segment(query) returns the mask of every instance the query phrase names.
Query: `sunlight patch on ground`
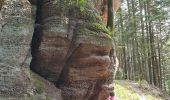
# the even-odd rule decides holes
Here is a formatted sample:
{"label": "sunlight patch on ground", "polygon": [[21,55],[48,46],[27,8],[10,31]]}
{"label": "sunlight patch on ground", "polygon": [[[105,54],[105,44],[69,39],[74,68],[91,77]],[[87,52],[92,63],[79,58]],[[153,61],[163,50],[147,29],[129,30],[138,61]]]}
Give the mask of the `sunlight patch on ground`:
{"label": "sunlight patch on ground", "polygon": [[161,99],[159,96],[159,98],[148,93],[150,92],[152,91],[146,91],[146,92],[139,90],[141,89],[133,86],[132,87],[133,83],[132,85],[131,83],[127,81],[128,82],[124,81],[116,81],[115,84],[115,92],[116,96],[118,99],[119,100],[163,100],[165,99]]}

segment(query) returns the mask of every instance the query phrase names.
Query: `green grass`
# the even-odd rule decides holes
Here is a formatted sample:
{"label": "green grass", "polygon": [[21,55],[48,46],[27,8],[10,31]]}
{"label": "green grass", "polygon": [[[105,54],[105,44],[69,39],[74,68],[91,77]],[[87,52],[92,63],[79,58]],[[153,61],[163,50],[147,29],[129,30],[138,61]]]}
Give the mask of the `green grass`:
{"label": "green grass", "polygon": [[118,84],[116,84],[115,87],[115,92],[117,97],[121,100],[140,100],[139,95],[133,91],[129,89],[126,87],[124,87]]}
{"label": "green grass", "polygon": [[[152,95],[151,91],[148,90],[144,91],[139,88],[135,88],[135,90],[132,85],[133,84],[129,84],[129,81],[116,81],[115,84],[115,93],[117,98],[118,96],[118,100],[166,100],[160,97],[158,97],[154,95]],[[138,93],[135,91],[136,89],[140,91],[142,92],[140,93]],[[143,96],[146,98],[144,99],[140,99],[140,97],[141,97]]]}

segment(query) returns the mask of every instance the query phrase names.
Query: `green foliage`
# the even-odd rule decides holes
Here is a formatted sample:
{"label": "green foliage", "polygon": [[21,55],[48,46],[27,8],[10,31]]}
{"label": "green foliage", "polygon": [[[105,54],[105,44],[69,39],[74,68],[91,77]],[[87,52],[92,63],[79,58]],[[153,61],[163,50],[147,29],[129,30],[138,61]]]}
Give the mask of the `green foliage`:
{"label": "green foliage", "polygon": [[[122,5],[117,14],[115,26],[115,30],[117,34],[115,35],[119,46],[116,47],[118,47],[117,54],[119,58],[121,70],[119,71],[122,71],[124,77],[127,77],[127,79],[134,80],[139,80],[140,83],[142,79],[146,80],[152,84],[152,82],[157,86],[163,88],[161,87],[164,87],[163,73],[164,75],[163,69],[164,71],[163,67],[168,67],[170,62],[170,60],[167,59],[170,54],[167,53],[170,51],[166,51],[163,47],[165,44],[170,46],[170,40],[167,38],[169,30],[169,9],[170,1],[168,0],[123,0],[125,1],[121,1]],[[170,71],[170,69],[168,73],[167,68],[165,68],[165,74],[168,74]],[[165,40],[167,40],[167,43],[165,43]]]}
{"label": "green foliage", "polygon": [[85,0],[55,0],[54,3],[55,4],[59,7],[61,7],[59,8],[63,11],[67,11],[70,6],[75,6],[79,7],[81,11],[84,10],[85,4],[88,2]]}
{"label": "green foliage", "polygon": [[[95,34],[102,31],[103,32],[107,34],[111,39],[113,36],[113,29],[111,29],[112,26],[107,28],[103,23],[102,20],[101,16],[95,11],[93,7],[93,3],[92,4],[88,3],[88,0],[55,0],[54,3],[59,10],[60,8],[63,13],[61,14],[67,14],[69,10],[70,10],[74,11],[73,16],[77,17],[78,18],[84,19],[86,22],[90,24],[90,25],[86,27],[89,28],[93,30],[94,31],[96,31],[92,33]],[[91,2],[97,2],[97,0],[92,0]],[[74,9],[75,8],[77,9]]]}
{"label": "green foliage", "polygon": [[166,83],[166,87],[168,90],[169,92],[170,90],[170,80],[167,80]]}
{"label": "green foliage", "polygon": [[116,90],[115,93],[116,91],[116,96],[118,96],[120,100],[139,100],[140,98],[139,99],[139,94],[136,93],[132,90],[131,89],[118,84],[115,85]]}
{"label": "green foliage", "polygon": [[97,23],[92,23],[91,28],[97,31],[102,31],[106,33],[111,36],[112,36],[111,32],[107,29],[105,25]]}
{"label": "green foliage", "polygon": [[146,89],[140,86],[140,84],[130,81],[128,81],[116,80],[115,83],[115,91],[116,97],[120,100],[144,100],[142,99],[146,100],[144,99],[149,100],[165,100],[164,97],[164,95],[159,96],[157,95],[160,95],[158,91],[158,93],[158,94],[152,92],[152,91],[156,91],[158,90],[154,90],[154,89],[153,87],[151,92],[150,90],[151,89]]}

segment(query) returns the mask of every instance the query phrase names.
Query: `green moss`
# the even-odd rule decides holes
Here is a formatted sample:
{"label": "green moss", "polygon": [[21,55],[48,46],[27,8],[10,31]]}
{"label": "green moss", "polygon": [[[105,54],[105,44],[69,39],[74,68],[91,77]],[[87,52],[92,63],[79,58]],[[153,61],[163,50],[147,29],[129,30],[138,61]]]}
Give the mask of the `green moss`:
{"label": "green moss", "polygon": [[[68,14],[65,14],[69,16],[69,18],[77,19],[81,21],[82,21],[82,23],[81,27],[77,26],[80,27],[76,30],[78,30],[80,34],[85,33],[87,35],[99,35],[101,33],[106,33],[110,39],[113,35],[112,32],[109,31],[104,24],[101,17],[99,13],[92,5],[87,2],[88,3],[83,3],[83,6],[82,6],[77,6],[76,3],[71,1],[73,3],[68,4],[68,1],[67,3],[67,7],[68,5],[67,9],[64,10],[63,13],[67,13]],[[62,2],[58,1],[59,2],[61,2],[59,3],[55,3],[58,8],[59,6],[59,5]],[[83,32],[88,30],[84,29],[85,28],[86,28],[91,31],[89,33],[89,31],[87,32]],[[66,0],[62,1],[63,2]],[[82,8],[82,7],[83,7],[83,11]],[[71,12],[73,13],[68,13]]]}
{"label": "green moss", "polygon": [[79,25],[77,28],[77,32],[78,34],[92,36],[90,35],[97,37],[103,34],[104,33],[106,33],[107,38],[112,39],[112,37],[111,33],[104,25],[97,23],[87,23],[83,25]]}
{"label": "green moss", "polygon": [[86,23],[87,23],[86,26],[87,28],[93,31],[98,33],[102,32],[108,34],[110,38],[111,37],[113,36],[112,32],[111,32],[106,28],[106,24],[105,26],[104,24],[101,17],[98,12],[93,9],[95,8],[91,8],[93,7],[87,5],[87,7],[82,11],[81,12],[79,16],[82,16]]}
{"label": "green moss", "polygon": [[38,75],[37,76],[34,72],[30,71],[33,83],[33,84],[35,87],[36,92],[39,94],[40,94],[44,93],[46,89],[45,90],[45,85]]}
{"label": "green moss", "polygon": [[110,31],[107,29],[105,25],[98,23],[90,23],[92,24],[86,27],[88,27],[93,30],[97,32],[101,31],[109,35],[110,35]]}
{"label": "green moss", "polygon": [[88,41],[88,43],[93,43],[97,45],[97,44],[100,45],[111,45],[112,41],[112,39],[108,36],[103,37],[99,35],[99,33],[88,29],[83,27],[79,27],[81,28],[78,28],[77,33],[77,35],[80,40],[81,41],[85,41],[83,42]]}
{"label": "green moss", "polygon": [[85,19],[84,17],[85,21],[93,23],[94,22],[98,23],[102,23],[102,19],[98,12],[94,10],[95,9],[89,6],[87,7],[82,11],[80,13],[81,16],[85,17]]}

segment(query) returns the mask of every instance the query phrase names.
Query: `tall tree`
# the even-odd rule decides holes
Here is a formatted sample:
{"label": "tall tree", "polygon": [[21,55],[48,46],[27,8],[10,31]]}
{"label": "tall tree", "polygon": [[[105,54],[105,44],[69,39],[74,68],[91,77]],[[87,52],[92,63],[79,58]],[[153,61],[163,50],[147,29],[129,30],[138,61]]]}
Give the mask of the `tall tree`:
{"label": "tall tree", "polygon": [[166,81],[168,80],[166,75],[167,71],[165,67],[162,66],[166,65],[167,67],[167,61],[165,64],[164,59],[168,60],[167,59],[165,55],[164,49],[163,49],[166,43],[165,39],[167,36],[168,28],[164,26],[166,25],[164,23],[168,22],[167,18],[168,16],[167,9],[163,9],[162,7],[169,7],[166,5],[167,1],[168,0],[159,1],[161,0],[125,0],[122,4],[121,8],[118,13],[116,17],[116,21],[115,28],[117,34],[119,34],[120,35],[115,35],[115,37],[119,43],[118,42],[119,47],[118,54],[120,54],[119,59],[120,59],[121,67],[120,67],[124,74],[123,73],[123,78],[127,79],[140,81],[145,80],[149,83],[159,87],[163,89],[162,87],[166,85]]}

